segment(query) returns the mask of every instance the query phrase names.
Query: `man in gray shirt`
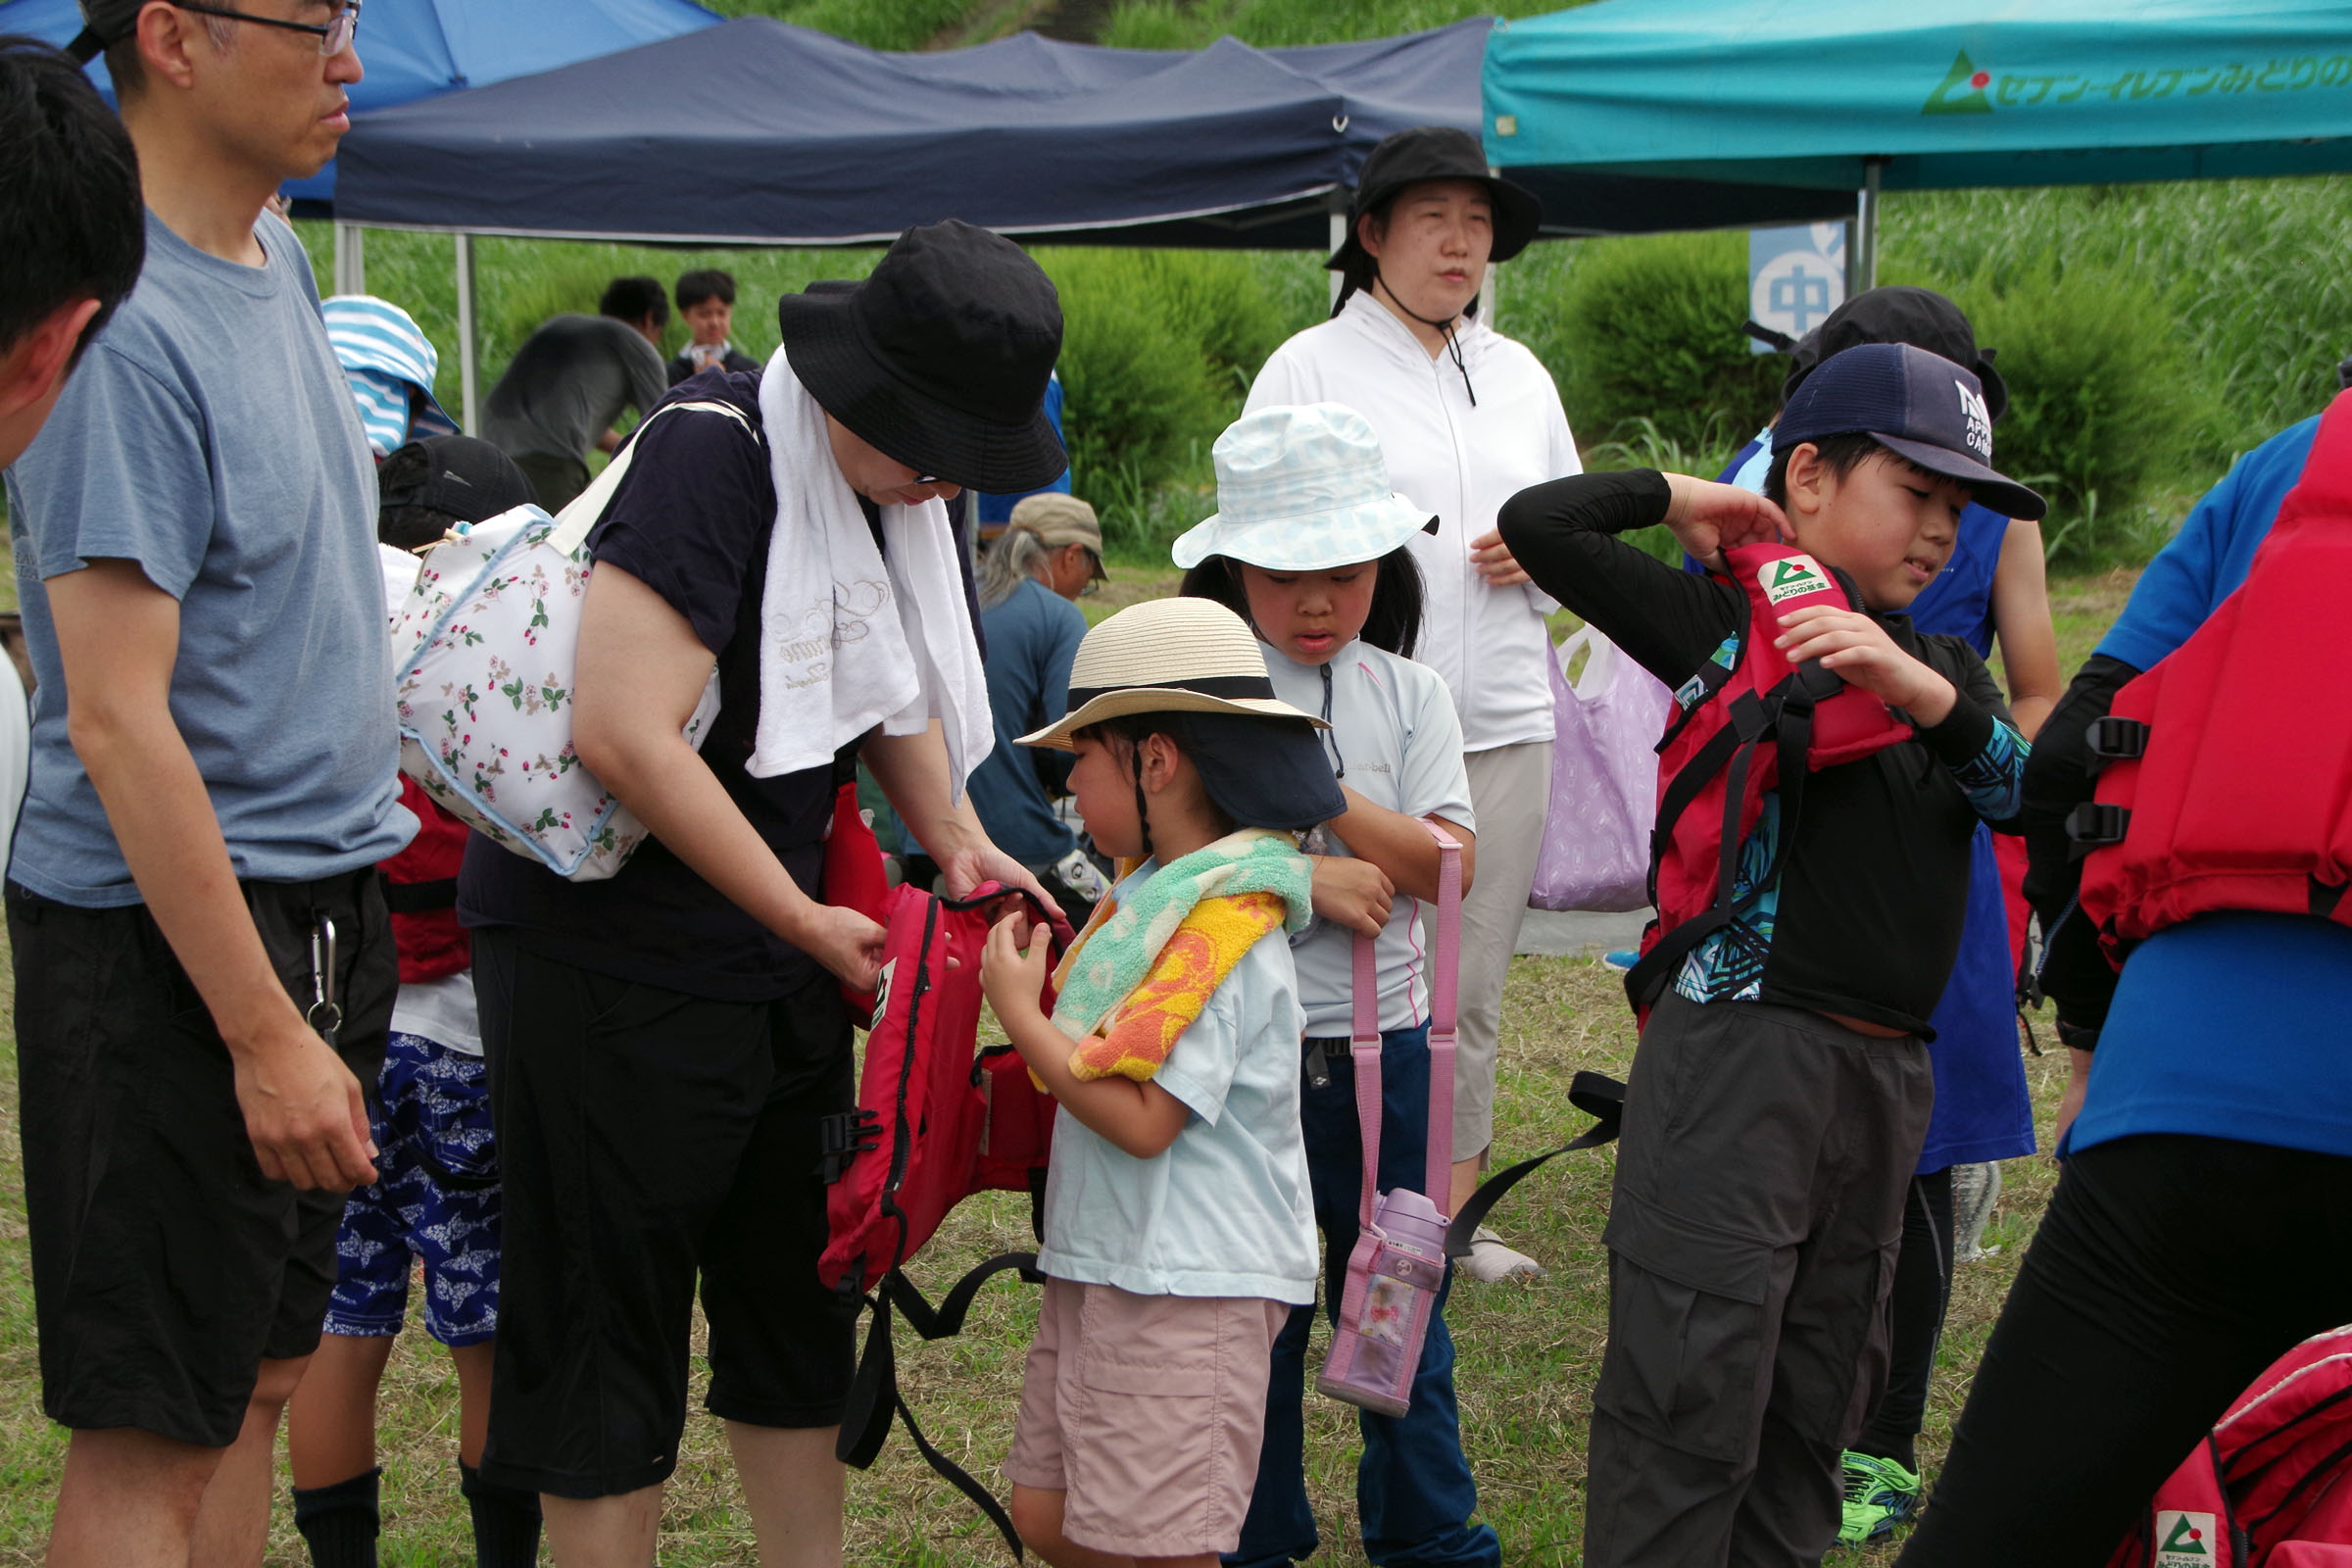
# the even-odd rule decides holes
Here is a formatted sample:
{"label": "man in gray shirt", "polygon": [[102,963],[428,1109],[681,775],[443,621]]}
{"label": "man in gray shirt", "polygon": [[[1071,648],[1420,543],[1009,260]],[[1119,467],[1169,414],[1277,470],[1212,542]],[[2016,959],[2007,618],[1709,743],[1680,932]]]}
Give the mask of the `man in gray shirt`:
{"label": "man in gray shirt", "polygon": [[346,129],[357,8],[339,0],[243,0],[233,17],[143,0],[84,0],[89,44],[105,46],[147,201],[145,270],[65,385],[50,422],[8,473],[18,584],[38,679],[30,776],[5,897],[15,970],[20,1110],[44,1410],[72,1432],[46,1561],[54,1566],[260,1561],[267,1539],[276,1420],[319,1336],[344,1191],[375,1179],[363,1085],[377,1076],[397,970],[374,865],[416,830],[399,800],[371,461],[295,233],[263,207],[279,183],[319,170]]}
{"label": "man in gray shirt", "polygon": [[612,425],[624,406],[645,413],[667,392],[667,375],[657,346],[669,314],[662,285],[651,277],[621,277],[608,286],[597,317],[569,314],[550,318],[523,344],[484,405],[483,436],[522,468],[545,511],[558,512],[585,488],[590,477],[584,455],[593,446],[610,454],[619,442]]}

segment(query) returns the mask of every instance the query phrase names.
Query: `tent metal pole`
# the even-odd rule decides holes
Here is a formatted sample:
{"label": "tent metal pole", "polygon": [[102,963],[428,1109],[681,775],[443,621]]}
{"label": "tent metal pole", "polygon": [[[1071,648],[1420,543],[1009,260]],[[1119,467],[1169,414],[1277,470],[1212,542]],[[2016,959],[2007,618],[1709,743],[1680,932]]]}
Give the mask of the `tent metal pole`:
{"label": "tent metal pole", "polygon": [[1859,232],[1856,277],[1859,287],[1854,293],[1877,287],[1879,237],[1882,199],[1882,172],[1886,160],[1881,156],[1864,160],[1865,182],[1858,199],[1857,225]]}
{"label": "tent metal pole", "polygon": [[367,293],[363,230],[359,224],[337,220],[333,225],[334,247],[333,278],[335,294],[356,295]]}
{"label": "tent metal pole", "polygon": [[461,425],[466,435],[478,436],[478,381],[476,356],[476,328],[475,274],[472,235],[456,231],[454,241],[458,326],[461,373]]}
{"label": "tent metal pole", "polygon": [[[1491,261],[1484,271],[1478,297],[1477,318],[1491,329],[1498,330],[1496,320],[1499,264]],[[1489,174],[1498,179],[1502,176],[1499,168],[1489,165]]]}

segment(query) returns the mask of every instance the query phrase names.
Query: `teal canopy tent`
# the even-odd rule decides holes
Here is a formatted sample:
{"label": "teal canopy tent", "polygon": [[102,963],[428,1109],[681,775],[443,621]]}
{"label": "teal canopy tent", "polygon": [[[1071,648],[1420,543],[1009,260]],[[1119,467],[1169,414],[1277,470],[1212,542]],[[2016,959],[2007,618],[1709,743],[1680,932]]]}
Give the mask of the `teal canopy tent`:
{"label": "teal canopy tent", "polygon": [[1856,191],[2038,185],[2326,172],[2352,169],[2352,12],[2339,0],[1600,0],[1580,9],[1495,25],[1483,74],[1485,143],[1492,163],[1544,197],[1547,232],[1599,233],[1822,220],[1854,214]]}

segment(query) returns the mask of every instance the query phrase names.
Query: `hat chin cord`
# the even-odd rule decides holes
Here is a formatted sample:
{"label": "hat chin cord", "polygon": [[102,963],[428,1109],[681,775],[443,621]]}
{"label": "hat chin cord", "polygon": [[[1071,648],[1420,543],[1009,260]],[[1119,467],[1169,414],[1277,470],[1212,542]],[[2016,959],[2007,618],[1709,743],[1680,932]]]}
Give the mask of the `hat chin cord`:
{"label": "hat chin cord", "polygon": [[1435,319],[1422,316],[1403,303],[1381,273],[1378,260],[1376,256],[1372,260],[1373,280],[1389,305],[1412,319],[1442,332],[1450,358],[1462,379],[1472,407],[1477,407],[1477,400],[1458,342],[1458,334],[1455,324],[1460,315],[1445,319]]}

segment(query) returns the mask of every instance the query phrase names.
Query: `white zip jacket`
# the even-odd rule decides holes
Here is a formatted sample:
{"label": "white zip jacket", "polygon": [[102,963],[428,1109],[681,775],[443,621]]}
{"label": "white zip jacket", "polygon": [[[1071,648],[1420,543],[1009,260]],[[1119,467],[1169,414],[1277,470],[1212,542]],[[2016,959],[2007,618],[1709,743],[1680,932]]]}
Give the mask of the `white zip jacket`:
{"label": "white zip jacket", "polygon": [[1366,292],[1358,291],[1334,318],[1293,336],[1271,356],[1250,389],[1247,409],[1330,401],[1363,414],[1381,437],[1393,488],[1441,519],[1437,535],[1416,534],[1410,542],[1426,579],[1425,616],[1414,658],[1442,675],[1458,710],[1467,752],[1553,739],[1553,709],[1546,664],[1551,650],[1544,617],[1558,606],[1530,583],[1498,589],[1489,586],[1470,560],[1470,541],[1494,529],[1500,504],[1525,487],[1582,471],[1556,386],[1530,350],[1467,317],[1458,333],[1463,368],[1445,351],[1433,359],[1404,323]]}

